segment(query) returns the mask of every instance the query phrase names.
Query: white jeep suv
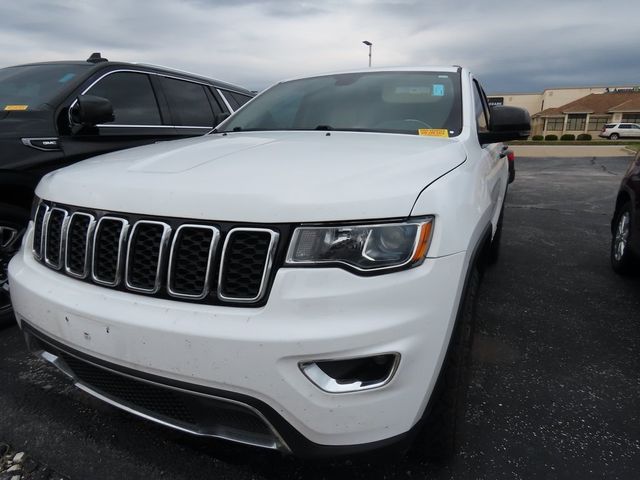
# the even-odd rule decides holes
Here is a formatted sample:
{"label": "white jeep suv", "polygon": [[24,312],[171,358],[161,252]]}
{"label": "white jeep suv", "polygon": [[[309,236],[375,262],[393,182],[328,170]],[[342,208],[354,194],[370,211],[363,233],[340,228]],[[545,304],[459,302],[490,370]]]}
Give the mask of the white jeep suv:
{"label": "white jeep suv", "polygon": [[485,93],[469,71],[459,67],[433,68],[374,69],[296,79],[275,84],[205,137],[157,144],[100,156],[49,174],[41,181],[24,245],[9,265],[11,295],[16,315],[31,350],[64,371],[79,388],[122,409],[179,430],[310,456],[355,452],[413,439],[428,453],[450,452],[464,399],[466,365],[473,329],[473,308],[483,267],[497,251],[509,171],[501,141],[528,136],[529,114],[514,107],[488,107]]}

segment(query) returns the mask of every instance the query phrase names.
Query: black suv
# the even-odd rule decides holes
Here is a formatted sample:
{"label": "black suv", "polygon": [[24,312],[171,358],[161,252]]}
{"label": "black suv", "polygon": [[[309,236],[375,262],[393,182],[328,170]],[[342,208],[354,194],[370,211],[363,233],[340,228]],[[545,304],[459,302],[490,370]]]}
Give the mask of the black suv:
{"label": "black suv", "polygon": [[151,65],[111,62],[94,53],[88,60],[34,63],[0,69],[0,324],[8,322],[12,317],[6,273],[8,262],[19,246],[28,218],[35,187],[44,174],[95,155],[151,143],[205,134],[224,118],[252,98],[254,93],[240,87],[184,72]]}

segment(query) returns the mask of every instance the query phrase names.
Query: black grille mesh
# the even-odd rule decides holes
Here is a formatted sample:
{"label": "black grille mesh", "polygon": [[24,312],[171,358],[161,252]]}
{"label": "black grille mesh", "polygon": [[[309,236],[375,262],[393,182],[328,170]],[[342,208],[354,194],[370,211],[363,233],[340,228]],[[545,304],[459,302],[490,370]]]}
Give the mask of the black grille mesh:
{"label": "black grille mesh", "polygon": [[156,223],[140,223],[135,226],[133,233],[129,249],[128,280],[129,284],[134,287],[147,290],[153,290],[156,283],[157,272],[161,249],[164,226]]}
{"label": "black grille mesh", "polygon": [[40,204],[36,213],[34,231],[33,249],[37,256],[40,257],[42,256],[42,235],[44,224],[44,218],[46,214],[47,207],[43,204]]}
{"label": "black grille mesh", "polygon": [[171,290],[178,294],[198,296],[204,294],[207,278],[207,269],[209,265],[209,255],[214,233],[210,228],[196,227],[183,227],[177,234],[174,245],[172,263]]}
{"label": "black grille mesh", "polygon": [[254,231],[233,231],[228,241],[222,275],[222,282],[219,287],[221,292],[225,297],[243,299],[249,299],[254,298],[259,294],[264,270],[266,266],[271,236],[268,232]]}
{"label": "black grille mesh", "polygon": [[69,220],[67,240],[68,239],[66,251],[66,265],[69,270],[77,275],[85,275],[87,253],[87,237],[89,228],[91,221],[91,217],[84,215],[75,215]]}
{"label": "black grille mesh", "polygon": [[194,418],[190,411],[171,390],[166,389],[132,379],[92,365],[77,359],[71,355],[63,354],[64,361],[78,378],[90,386],[112,397],[166,417],[175,419],[185,423],[195,424]]}
{"label": "black grille mesh", "polygon": [[118,280],[117,275],[117,268],[119,256],[119,244],[120,236],[124,227],[122,222],[115,219],[105,218],[99,224],[95,235],[94,264],[94,276],[103,282],[114,283]]}
{"label": "black grille mesh", "polygon": [[46,259],[53,265],[60,268],[60,249],[62,242],[62,234],[65,212],[60,210],[52,210],[47,225],[47,235],[45,243],[45,251]]}
{"label": "black grille mesh", "polygon": [[272,433],[264,422],[249,410],[243,407],[210,398],[202,397],[178,390],[174,390],[160,385],[152,384],[99,367],[61,351],[62,357],[69,368],[83,383],[121,403],[134,406],[141,410],[162,418],[177,421],[188,426],[198,426],[202,427],[213,426],[270,437]]}

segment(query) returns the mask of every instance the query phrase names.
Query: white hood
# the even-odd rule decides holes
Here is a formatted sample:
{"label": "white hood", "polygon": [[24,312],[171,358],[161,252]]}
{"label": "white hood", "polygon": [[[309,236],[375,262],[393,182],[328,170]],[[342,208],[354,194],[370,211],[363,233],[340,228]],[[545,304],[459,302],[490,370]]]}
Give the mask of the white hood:
{"label": "white hood", "polygon": [[401,217],[407,216],[422,189],[463,162],[466,158],[463,146],[457,140],[405,135],[318,131],[314,132],[243,132],[211,135],[191,139],[159,143],[100,156],[48,174],[35,191],[40,198],[66,204],[104,210],[154,215],[225,221],[266,223],[335,221]]}

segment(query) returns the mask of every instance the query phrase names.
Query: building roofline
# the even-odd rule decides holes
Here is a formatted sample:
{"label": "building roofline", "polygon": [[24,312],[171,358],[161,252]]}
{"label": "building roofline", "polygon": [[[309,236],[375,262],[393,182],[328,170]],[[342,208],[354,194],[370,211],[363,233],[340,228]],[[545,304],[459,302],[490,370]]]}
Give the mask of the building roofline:
{"label": "building roofline", "polygon": [[[495,96],[518,95],[543,95],[546,91],[555,90],[570,90],[579,89],[614,88],[618,89],[620,88],[631,89],[639,87],[640,85],[596,85],[594,86],[579,86],[557,87],[548,87],[541,91],[535,92],[515,92],[495,93],[487,94],[487,96]],[[615,91],[610,93],[616,93]]]}

